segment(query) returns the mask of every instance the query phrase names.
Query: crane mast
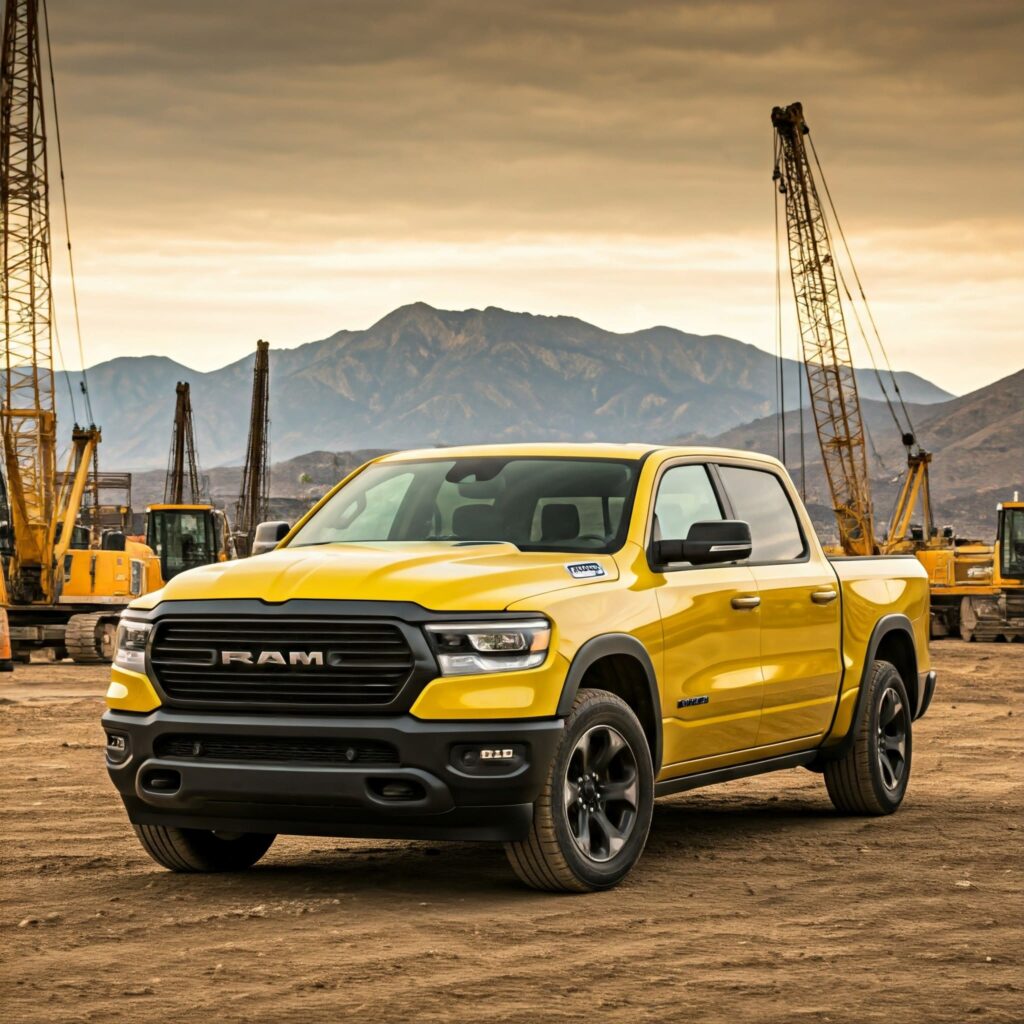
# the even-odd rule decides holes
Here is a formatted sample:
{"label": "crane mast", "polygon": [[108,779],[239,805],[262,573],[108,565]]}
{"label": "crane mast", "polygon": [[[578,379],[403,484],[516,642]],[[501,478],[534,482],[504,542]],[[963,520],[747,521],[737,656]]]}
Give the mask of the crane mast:
{"label": "crane mast", "polygon": [[188,491],[187,502],[198,503],[203,500],[201,483],[195,444],[193,417],[189,382],[178,382],[176,386],[176,408],[164,490],[164,503],[180,505],[185,503],[186,486]]}
{"label": "crane mast", "polygon": [[235,528],[237,541],[244,554],[250,552],[256,526],[268,517],[269,497],[268,451],[269,421],[269,341],[258,340],[254,368],[250,423],[246,456],[239,499],[236,506]]}
{"label": "crane mast", "polygon": [[4,13],[0,91],[0,188],[2,203],[2,273],[5,367],[3,401],[0,412],[14,543],[8,568],[11,596],[14,601],[31,601],[53,597],[51,553],[56,527],[56,425],[52,344],[52,305],[50,287],[49,199],[38,0],[8,0]]}
{"label": "crane mast", "polygon": [[868,478],[864,427],[829,232],[803,140],[808,132],[800,103],[772,109],[772,122],[776,130],[780,157],[776,171],[785,201],[790,269],[811,405],[843,550],[851,554],[872,554],[877,550]]}

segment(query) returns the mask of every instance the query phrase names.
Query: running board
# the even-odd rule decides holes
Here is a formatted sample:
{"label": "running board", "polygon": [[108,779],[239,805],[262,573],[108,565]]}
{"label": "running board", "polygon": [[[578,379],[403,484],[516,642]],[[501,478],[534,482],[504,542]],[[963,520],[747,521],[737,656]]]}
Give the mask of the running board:
{"label": "running board", "polygon": [[794,753],[703,772],[655,783],[655,796],[659,797],[732,780],[754,776],[780,770],[808,765],[815,760],[820,752],[816,749]]}

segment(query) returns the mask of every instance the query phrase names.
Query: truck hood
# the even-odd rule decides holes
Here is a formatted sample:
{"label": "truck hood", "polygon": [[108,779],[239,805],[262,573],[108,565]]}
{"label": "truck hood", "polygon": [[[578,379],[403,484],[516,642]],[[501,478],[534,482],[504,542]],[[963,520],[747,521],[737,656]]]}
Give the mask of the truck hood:
{"label": "truck hood", "polygon": [[521,552],[513,544],[461,544],[428,542],[340,544],[286,548],[248,559],[207,565],[178,575],[161,590],[133,602],[133,607],[151,607],[162,601],[183,600],[260,599],[273,604],[295,599],[413,602],[427,609],[443,611],[496,611],[543,593],[618,579],[616,561],[609,555]]}

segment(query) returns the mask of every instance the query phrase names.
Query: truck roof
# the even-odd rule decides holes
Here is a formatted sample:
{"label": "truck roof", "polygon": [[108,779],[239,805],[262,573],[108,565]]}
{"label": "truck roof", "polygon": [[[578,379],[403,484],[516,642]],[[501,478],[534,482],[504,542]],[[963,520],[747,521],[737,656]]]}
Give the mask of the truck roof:
{"label": "truck roof", "polygon": [[397,452],[384,456],[378,461],[387,462],[445,458],[466,458],[494,456],[515,457],[593,458],[638,460],[655,451],[682,456],[739,457],[778,464],[777,460],[767,454],[706,446],[683,446],[661,445],[640,442],[622,443],[595,442],[591,443],[550,442],[540,443],[485,444],[417,449]]}

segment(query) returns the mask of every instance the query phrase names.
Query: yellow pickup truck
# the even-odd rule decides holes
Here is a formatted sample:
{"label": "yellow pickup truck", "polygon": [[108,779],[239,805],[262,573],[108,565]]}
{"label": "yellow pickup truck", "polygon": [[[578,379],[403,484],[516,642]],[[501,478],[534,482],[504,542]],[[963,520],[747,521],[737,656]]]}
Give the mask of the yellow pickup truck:
{"label": "yellow pickup truck", "polygon": [[936,684],[928,656],[929,600],[926,572],[914,557],[826,558],[784,466],[768,456],[708,448],[578,444],[480,446],[404,452],[373,460],[340,483],[297,524],[262,524],[257,540],[268,554],[189,570],[131,604],[121,620],[104,721],[108,770],[145,850],[162,865],[177,871],[237,870],[255,864],[279,834],[503,841],[518,877],[538,889],[588,891],[613,887],[635,866],[646,844],[655,797],[766,772],[801,767],[820,773],[840,814],[889,815],[903,800],[911,769],[912,725],[927,709]]}

